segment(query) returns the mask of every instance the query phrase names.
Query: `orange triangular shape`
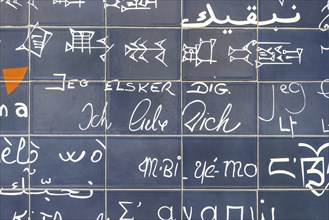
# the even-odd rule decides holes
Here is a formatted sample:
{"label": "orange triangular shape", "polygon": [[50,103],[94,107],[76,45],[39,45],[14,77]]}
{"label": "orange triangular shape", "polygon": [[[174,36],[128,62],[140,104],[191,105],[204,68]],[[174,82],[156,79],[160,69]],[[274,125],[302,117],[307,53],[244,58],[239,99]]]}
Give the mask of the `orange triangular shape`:
{"label": "orange triangular shape", "polygon": [[27,71],[28,67],[21,67],[19,68],[10,68],[4,69],[2,70],[4,78],[7,94],[9,94],[13,92],[20,84],[21,82],[24,78]]}

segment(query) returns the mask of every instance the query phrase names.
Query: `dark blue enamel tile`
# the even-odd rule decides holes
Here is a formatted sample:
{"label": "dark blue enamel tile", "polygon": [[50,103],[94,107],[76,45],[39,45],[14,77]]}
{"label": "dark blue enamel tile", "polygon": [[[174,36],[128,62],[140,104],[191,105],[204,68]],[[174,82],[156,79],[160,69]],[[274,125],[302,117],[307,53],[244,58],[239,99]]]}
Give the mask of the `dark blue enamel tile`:
{"label": "dark blue enamel tile", "polygon": [[[92,79],[97,80],[104,79],[105,73],[105,65],[103,56],[105,53],[105,45],[97,41],[106,37],[104,29],[92,29],[88,28],[82,29],[74,28],[68,29],[43,29],[51,34],[51,37],[45,47],[40,57],[31,54],[31,79],[62,80],[62,78],[58,78],[52,74],[57,73],[66,73],[66,79]],[[84,43],[81,45],[81,37],[84,36]]]}
{"label": "dark blue enamel tile", "polygon": [[32,142],[40,148],[40,149],[30,147],[38,152],[38,157],[31,165],[31,170],[35,170],[35,173],[31,177],[31,187],[34,188],[38,187],[45,188],[104,188],[105,176],[105,154],[105,143],[104,138],[95,137],[33,137]]}
{"label": "dark blue enamel tile", "polygon": [[192,27],[196,28],[200,27],[227,26],[245,27],[256,26],[257,22],[257,5],[256,0],[212,0],[208,1],[196,0],[183,0],[183,14],[182,27]]}
{"label": "dark blue enamel tile", "polygon": [[[120,219],[125,212],[125,218],[131,218],[147,220],[159,219],[167,219],[169,215],[173,217],[170,219],[180,219],[181,212],[180,207],[181,203],[180,192],[178,191],[110,191],[107,198],[108,202],[107,207],[108,214],[108,218],[113,219]],[[128,210],[127,214],[124,210]]]}
{"label": "dark blue enamel tile", "polygon": [[180,57],[179,53],[180,43],[180,30],[170,29],[111,29],[109,32],[110,44],[114,45],[110,52],[107,75],[107,79],[133,79],[150,80],[154,79],[161,80],[170,80],[179,79],[180,73]]}
{"label": "dark blue enamel tile", "polygon": [[107,21],[108,25],[115,26],[154,26],[158,27],[169,26],[180,26],[181,0],[150,0],[146,1],[142,0],[106,0],[107,17]]}
{"label": "dark blue enamel tile", "polygon": [[17,1],[10,0],[8,1],[1,1],[0,6],[0,25],[23,26],[28,24],[28,12],[29,6],[27,2]]}
{"label": "dark blue enamel tile", "polygon": [[308,191],[259,191],[259,220],[263,214],[265,219],[270,219],[273,215],[275,219],[282,220],[311,220],[325,220],[329,218],[329,191],[325,192],[322,196],[318,197],[314,195]]}
{"label": "dark blue enamel tile", "polygon": [[28,199],[29,199],[28,195],[24,194],[20,194],[22,195],[0,195],[0,211],[1,209],[0,215],[0,219],[6,220],[13,219],[20,217],[19,219],[24,220],[28,220],[29,214],[28,210],[29,208],[29,203]]}
{"label": "dark blue enamel tile", "polygon": [[272,30],[259,30],[259,38],[258,47],[260,52],[258,57],[259,77],[262,80],[276,80],[280,81],[287,80],[323,80],[329,78],[329,64],[328,62],[329,52],[325,50],[321,49],[321,47],[327,48],[329,45],[329,32],[324,32],[316,30],[280,30],[276,31]]}
{"label": "dark blue enamel tile", "polygon": [[71,190],[71,194],[69,195],[70,190],[67,190],[51,190],[47,191],[41,190],[39,191],[35,190],[31,191],[31,210],[30,214],[32,219],[40,220],[51,217],[57,219],[84,220],[97,219],[99,215],[104,215],[105,197],[104,191],[85,191]]}
{"label": "dark blue enamel tile", "polygon": [[[256,76],[255,59],[256,61],[256,30],[233,30],[229,29],[221,30],[200,30],[185,30],[183,34],[182,58],[183,66],[183,79],[188,80],[215,80],[220,79],[227,80],[231,79],[246,80],[254,80]],[[240,49],[247,45],[246,49],[242,51]]]}
{"label": "dark blue enamel tile", "polygon": [[[40,25],[52,25],[75,26],[104,26],[105,22],[105,18],[104,5],[102,1],[94,0],[60,0],[54,1],[34,0],[35,5],[38,9],[31,8],[31,24],[34,24],[40,21]],[[81,2],[81,4],[78,3]]]}
{"label": "dark blue enamel tile", "polygon": [[28,150],[29,146],[28,139],[24,137],[18,138],[20,137],[0,137],[0,150],[1,154],[0,173],[0,187],[9,188],[16,188],[13,186],[17,186],[17,188],[28,188],[28,175],[25,169],[28,169]]}
{"label": "dark blue enamel tile", "polygon": [[173,82],[136,82],[132,83],[124,82],[111,82],[109,81],[106,86],[107,94],[107,100],[109,107],[108,111],[109,119],[112,124],[108,130],[108,134],[180,134],[180,84]]}
{"label": "dark blue enamel tile", "polygon": [[306,188],[311,190],[315,193],[321,193],[323,189],[329,186],[329,176],[326,172],[326,168],[321,166],[321,164],[328,164],[329,160],[329,142],[328,138],[299,138],[260,138],[260,188]]}
{"label": "dark blue enamel tile", "polygon": [[184,132],[186,134],[219,134],[223,135],[228,134],[256,134],[256,84],[252,83],[212,83],[197,82],[193,83],[184,83],[183,94],[183,111],[182,109]]}
{"label": "dark blue enamel tile", "polygon": [[[0,134],[24,134],[28,132],[28,126],[29,104],[28,98],[29,86],[27,83],[22,83],[13,91],[9,95],[5,83],[0,83]],[[7,84],[11,84],[8,81]]]}
{"label": "dark blue enamel tile", "polygon": [[[16,48],[20,47],[24,42],[26,38],[27,34],[27,29],[11,29],[1,28],[0,31],[0,72],[1,70],[0,76],[0,80],[4,79],[2,71],[3,69],[12,68],[28,67],[28,50],[16,50]],[[25,74],[24,80],[28,79],[28,73]],[[0,18],[1,22],[2,18]]]}
{"label": "dark blue enamel tile", "polygon": [[[191,137],[189,138],[184,138],[184,184],[184,188],[255,188],[256,186],[257,171],[256,150],[256,138],[227,138]],[[203,171],[209,169],[206,175]],[[243,154],[239,154],[236,152],[243,152]]]}
{"label": "dark blue enamel tile", "polygon": [[65,91],[53,90],[62,86],[62,82],[55,82],[51,83],[47,83],[32,83],[31,88],[31,133],[36,134],[73,134],[80,133],[104,134],[104,126],[106,126],[106,116],[102,113],[106,111],[106,107],[104,104],[104,83],[88,83],[88,86],[82,87],[77,84],[74,84],[75,89],[65,89]]}
{"label": "dark blue enamel tile", "polygon": [[183,220],[194,219],[246,219],[250,220],[252,219],[256,219],[257,212],[256,205],[256,192],[248,191],[224,191],[220,192],[216,191],[190,191],[184,193]]}
{"label": "dark blue enamel tile", "polygon": [[181,170],[180,138],[164,137],[125,137],[127,138],[108,137],[107,146],[107,180],[108,188],[175,188],[180,190]]}
{"label": "dark blue enamel tile", "polygon": [[[323,25],[328,24],[328,15],[329,9],[327,5],[327,0],[311,0],[313,1],[305,0],[292,1],[286,0],[260,0],[259,2],[260,8],[259,12],[260,16],[260,23],[264,22],[271,23],[267,26],[276,27],[288,27],[295,28],[293,27],[312,28],[316,28],[320,27],[325,29]],[[286,22],[272,22],[275,20],[280,20],[282,19],[286,20]],[[277,18],[272,15],[275,14]]]}
{"label": "dark blue enamel tile", "polygon": [[324,135],[328,134],[329,111],[329,100],[326,92],[329,84],[324,81],[321,83],[299,83],[295,82],[289,83],[272,83],[260,84],[259,90],[260,98],[259,100],[260,108],[259,114],[260,134],[271,135],[291,135],[292,137],[295,135]]}

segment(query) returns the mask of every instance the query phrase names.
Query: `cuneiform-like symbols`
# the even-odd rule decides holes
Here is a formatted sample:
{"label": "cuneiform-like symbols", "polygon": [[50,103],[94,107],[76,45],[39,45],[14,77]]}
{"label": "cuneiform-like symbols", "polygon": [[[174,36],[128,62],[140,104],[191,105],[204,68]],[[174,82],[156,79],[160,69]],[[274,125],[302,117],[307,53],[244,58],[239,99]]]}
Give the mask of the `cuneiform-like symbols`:
{"label": "cuneiform-like symbols", "polygon": [[[120,9],[120,10],[122,13],[129,10],[148,10],[153,8],[157,8],[157,0],[115,0],[115,2],[111,4],[110,3],[105,3],[105,7],[112,7]],[[104,1],[106,2],[106,0]]]}
{"label": "cuneiform-like symbols", "polygon": [[257,44],[257,42],[256,40],[252,40],[241,48],[235,49],[234,49],[230,46],[229,45],[228,54],[230,62],[232,62],[236,60],[242,60],[253,66],[253,63],[249,61],[249,57],[252,53],[252,52],[251,48]]}
{"label": "cuneiform-like symbols", "polygon": [[[43,50],[44,50],[45,46],[46,46],[53,35],[51,32],[47,31],[42,28],[39,27],[39,23],[38,22],[34,25],[32,25],[33,29],[32,30],[27,36],[24,42],[21,46],[17,47],[16,50],[24,50],[29,51],[33,54],[41,58]],[[31,44],[30,50],[29,47],[29,40]]]}
{"label": "cuneiform-like symbols", "polygon": [[[19,9],[16,7],[22,7],[22,4],[19,3],[18,0],[0,0],[0,3],[6,2],[5,3],[16,10]],[[28,0],[27,3],[28,4],[35,8],[37,11],[38,9],[35,4],[34,1],[35,0]]]}
{"label": "cuneiform-like symbols", "polygon": [[292,44],[289,42],[259,42],[258,45],[258,57],[257,66],[259,67],[263,65],[290,65],[293,63],[289,60],[297,59],[299,64],[301,64],[301,57],[303,52],[303,48],[298,48],[290,50],[286,49],[287,45],[288,45]]}
{"label": "cuneiform-like symbols", "polygon": [[183,45],[182,54],[183,52],[182,62],[188,61],[191,62],[195,62],[195,67],[202,63],[208,63],[212,64],[213,62],[217,62],[217,61],[213,59],[213,49],[216,42],[216,39],[211,39],[207,41],[205,41],[201,38],[200,37],[199,43],[191,47],[186,45],[186,44]]}
{"label": "cuneiform-like symbols", "polygon": [[[167,67],[167,65],[164,60],[165,58],[165,54],[166,50],[162,45],[166,40],[166,39],[153,43],[158,47],[149,47],[145,46],[145,45],[147,41],[146,39],[144,42],[140,43],[139,42],[141,38],[138,38],[135,42],[128,44],[130,45],[125,45],[125,56],[129,55],[129,59],[130,58],[135,61],[138,62],[138,59],[141,60],[146,61],[144,62],[148,63],[148,61],[144,56],[147,52],[154,51],[159,54],[155,55],[155,59],[156,59],[161,62],[161,63]],[[134,57],[138,54],[138,58]]]}
{"label": "cuneiform-like symbols", "polygon": [[301,64],[301,60],[303,51],[303,48],[298,48],[291,50],[286,49],[292,44],[289,42],[257,42],[256,40],[252,40],[245,45],[241,48],[235,49],[230,46],[228,50],[228,55],[231,62],[238,60],[243,60],[252,66],[255,64],[249,60],[249,56],[254,53],[251,48],[257,46],[258,60],[255,60],[256,66],[260,67],[263,65],[290,65],[293,63],[289,60],[297,59],[299,64]]}
{"label": "cuneiform-like symbols", "polygon": [[70,31],[72,39],[71,43],[67,42],[66,41],[65,52],[71,51],[73,52],[77,49],[81,51],[82,54],[86,49],[91,55],[91,50],[100,49],[105,49],[105,53],[101,55],[100,56],[100,57],[104,63],[105,61],[106,55],[110,50],[113,46],[114,45],[108,46],[106,42],[107,37],[97,40],[98,44],[99,43],[103,45],[98,47],[97,46],[93,46],[91,45],[91,41],[95,33],[94,31],[76,31],[70,27]]}
{"label": "cuneiform-like symbols", "polygon": [[53,5],[58,4],[64,3],[65,8],[66,7],[70,5],[74,5],[74,4],[79,6],[80,9],[81,7],[81,5],[85,3],[85,1],[79,0],[53,0]]}
{"label": "cuneiform-like symbols", "polygon": [[15,9],[17,9],[18,5],[20,7],[23,5],[19,3],[18,0],[2,0],[0,1],[1,3],[4,2],[11,7]]}

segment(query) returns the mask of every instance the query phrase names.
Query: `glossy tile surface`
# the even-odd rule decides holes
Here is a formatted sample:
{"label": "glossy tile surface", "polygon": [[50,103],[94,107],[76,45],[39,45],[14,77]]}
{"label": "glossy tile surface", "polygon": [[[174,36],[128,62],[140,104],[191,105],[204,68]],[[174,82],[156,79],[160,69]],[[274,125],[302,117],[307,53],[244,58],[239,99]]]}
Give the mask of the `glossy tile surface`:
{"label": "glossy tile surface", "polygon": [[18,219],[95,220],[192,220],[196,219],[257,220],[328,220],[329,184],[328,168],[329,142],[329,6],[327,0],[81,0],[3,0],[0,6],[0,220]]}

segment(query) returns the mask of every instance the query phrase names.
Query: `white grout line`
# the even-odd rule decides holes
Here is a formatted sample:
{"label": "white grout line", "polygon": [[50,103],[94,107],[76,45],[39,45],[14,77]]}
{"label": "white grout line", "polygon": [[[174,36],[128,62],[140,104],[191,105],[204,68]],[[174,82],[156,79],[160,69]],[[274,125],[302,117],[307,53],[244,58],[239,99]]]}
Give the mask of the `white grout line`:
{"label": "white grout line", "polygon": [[[180,142],[181,162],[181,180],[180,178],[181,184],[181,195],[180,193],[181,199],[181,206],[180,208],[181,220],[185,219],[184,218],[184,214],[183,210],[184,204],[184,142],[183,135],[184,131],[183,126],[183,117],[181,113],[180,116]],[[179,54],[180,62],[180,111],[178,112],[181,112],[183,108],[183,71],[182,56],[182,52],[184,37],[184,31],[182,27],[181,27],[180,31],[181,36],[180,41],[180,50],[179,48],[180,56]],[[181,5],[180,3],[181,8],[180,13],[180,20],[182,20],[183,16],[183,7],[184,5],[183,0],[180,0]]]}
{"label": "white grout line", "polygon": [[[31,168],[30,158],[31,144],[30,145],[31,137],[31,92],[31,82],[29,81],[28,84],[29,85],[28,92],[28,104],[29,102],[28,111],[28,170],[29,168],[28,177],[28,193],[29,191],[28,199],[29,203],[28,208],[28,215],[31,220],[32,218],[31,214],[32,212],[30,187],[31,189],[31,176],[29,172],[30,172]],[[29,38],[28,43],[29,50],[28,53],[28,72],[29,70],[28,76],[28,78],[30,81],[31,77],[31,69],[32,71],[31,64],[31,55],[30,51],[31,47],[31,42]],[[31,16],[31,9],[29,4],[28,7],[28,33],[26,34],[30,35],[31,28],[30,24]]]}
{"label": "white grout line", "polygon": [[[256,219],[258,220],[259,218],[259,187],[260,189],[259,181],[260,175],[259,170],[259,166],[260,162],[259,161],[260,157],[259,150],[259,134],[260,132],[258,116],[259,118],[259,78],[260,80],[259,73],[259,67],[256,65],[255,64],[256,70],[257,90],[256,95],[256,130],[257,135],[256,144],[256,159],[257,173],[256,188],[257,186],[256,197],[256,202],[255,206],[256,212]],[[260,15],[259,12],[259,0],[256,0],[256,4],[257,10],[256,14],[257,18],[256,40],[256,58],[257,62],[259,58],[258,56],[258,52],[259,32],[259,27],[258,23]]]}
{"label": "white grout line", "polygon": [[[106,137],[107,130],[105,125],[104,127],[104,141],[105,145],[104,156],[104,179],[105,177],[104,184],[105,182],[104,187],[105,187],[104,192],[104,212],[105,220],[108,218],[108,208],[107,210],[108,205],[107,182],[108,171],[107,168],[107,159],[108,161],[107,155],[108,147],[107,136]],[[107,80],[107,71],[109,71],[107,68],[107,64],[109,61],[109,59],[110,53],[109,53],[105,55],[104,70],[104,87],[105,89],[105,84]],[[104,22],[105,36],[108,36],[107,19],[107,10],[105,6],[106,0],[105,0],[104,5]],[[104,90],[104,106],[107,100],[107,91]],[[107,46],[109,42],[110,44],[110,39],[108,38],[107,38],[106,42]],[[106,116],[104,117],[109,118],[107,114],[108,114],[106,110],[105,115]],[[108,107],[110,110],[110,101]]]}

